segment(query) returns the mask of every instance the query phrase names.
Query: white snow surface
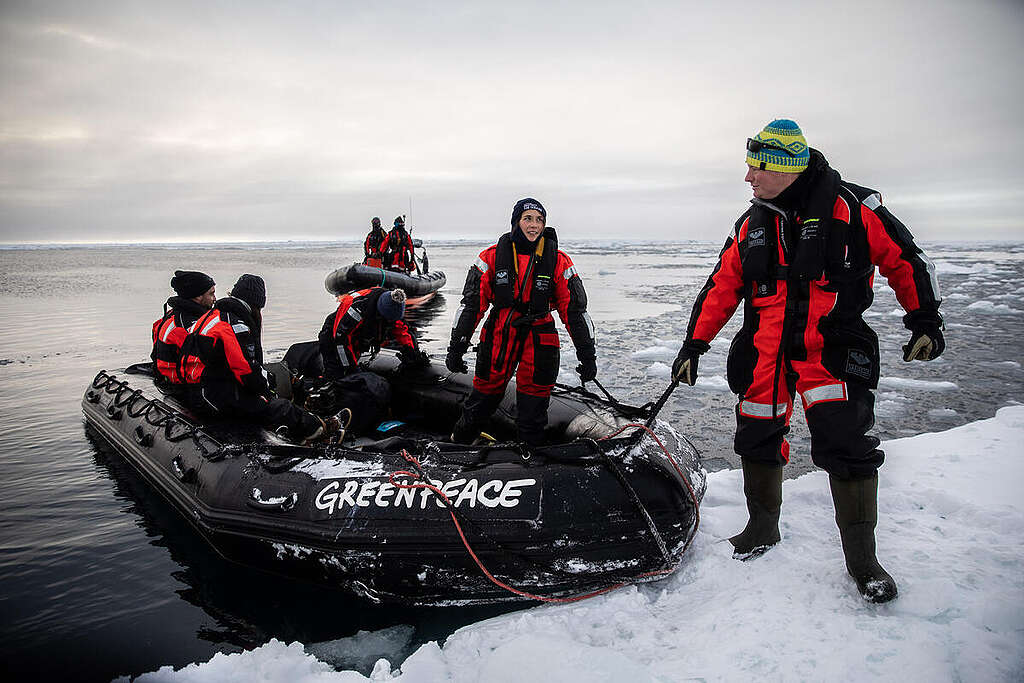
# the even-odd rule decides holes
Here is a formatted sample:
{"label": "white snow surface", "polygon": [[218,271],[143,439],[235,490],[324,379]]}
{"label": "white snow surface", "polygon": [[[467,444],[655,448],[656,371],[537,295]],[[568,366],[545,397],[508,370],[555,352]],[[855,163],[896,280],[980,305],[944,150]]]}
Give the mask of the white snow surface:
{"label": "white snow surface", "polygon": [[885,605],[865,604],[845,570],[825,472],[816,471],[785,482],[781,543],[756,561],[733,561],[727,537],[742,528],[746,516],[739,470],[710,473],[701,512],[702,526],[681,567],[670,578],[572,604],[539,606],[469,625],[452,634],[443,644],[428,642],[403,661],[377,660],[369,678],[353,671],[337,672],[295,643],[272,641],[252,651],[215,657],[174,672],[170,666],[137,678],[141,681],[287,681],[293,683],[340,681],[462,682],[561,681],[836,681],[1024,681],[1024,510],[1019,483],[1024,477],[1024,406],[1009,406],[992,418],[949,430],[886,442],[886,461],[880,473],[878,543],[880,560],[899,582],[900,597]]}

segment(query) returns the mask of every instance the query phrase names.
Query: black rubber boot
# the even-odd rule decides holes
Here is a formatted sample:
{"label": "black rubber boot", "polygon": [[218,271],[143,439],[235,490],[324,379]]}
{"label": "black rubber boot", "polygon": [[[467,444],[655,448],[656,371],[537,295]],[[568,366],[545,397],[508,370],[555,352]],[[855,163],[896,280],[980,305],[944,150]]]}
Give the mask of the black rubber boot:
{"label": "black rubber boot", "polygon": [[458,444],[472,444],[481,435],[481,430],[478,425],[468,424],[464,419],[460,418],[456,423],[449,438],[450,442]]}
{"label": "black rubber boot", "polygon": [[454,426],[453,431],[449,439],[452,443],[467,444],[473,443],[481,438],[481,431],[486,428],[490,418],[502,400],[504,394],[488,395],[473,389],[463,406],[463,412]]}
{"label": "black rubber boot", "polygon": [[758,557],[780,541],[781,537],[778,525],[782,501],[782,491],[783,469],[782,465],[771,465],[742,459],[742,468],[749,519],[743,531],[729,539],[735,548],[733,558],[745,561]]}
{"label": "black rubber boot", "polygon": [[894,599],[898,593],[895,581],[877,561],[874,531],[877,523],[877,492],[878,478],[876,473],[871,478],[854,480],[840,480],[830,475],[830,485],[836,512],[835,519],[840,532],[848,572],[854,579],[863,598],[871,603],[883,603]]}
{"label": "black rubber boot", "polygon": [[550,398],[530,395],[517,391],[517,410],[516,423],[519,440],[531,447],[535,447],[543,445],[545,441],[545,428],[547,424],[547,414]]}

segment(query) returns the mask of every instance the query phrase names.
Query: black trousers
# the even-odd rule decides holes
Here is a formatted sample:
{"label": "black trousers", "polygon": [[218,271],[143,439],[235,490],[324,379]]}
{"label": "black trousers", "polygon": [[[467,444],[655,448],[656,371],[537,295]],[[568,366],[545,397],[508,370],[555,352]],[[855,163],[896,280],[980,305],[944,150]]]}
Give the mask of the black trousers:
{"label": "black trousers", "polygon": [[300,441],[312,435],[321,425],[320,419],[285,399],[279,398],[268,399],[262,396],[248,392],[237,384],[225,381],[211,381],[204,383],[193,389],[190,395],[190,402],[195,409],[210,414],[235,419],[250,420],[262,426],[274,429],[281,426],[287,427],[291,440]]}

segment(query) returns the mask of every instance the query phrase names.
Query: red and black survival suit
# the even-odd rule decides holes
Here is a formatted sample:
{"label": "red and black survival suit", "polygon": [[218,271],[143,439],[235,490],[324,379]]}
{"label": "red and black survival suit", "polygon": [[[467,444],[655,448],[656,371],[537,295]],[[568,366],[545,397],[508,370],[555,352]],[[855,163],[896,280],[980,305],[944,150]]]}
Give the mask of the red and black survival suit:
{"label": "red and black survival suit", "polygon": [[173,295],[167,301],[164,307],[164,315],[153,323],[152,330],[153,348],[151,354],[158,376],[173,384],[184,384],[178,374],[181,346],[188,334],[188,328],[200,317],[211,310],[191,299]]}
{"label": "red and black survival suit", "polygon": [[388,289],[375,287],[352,292],[341,297],[338,308],[326,318],[318,338],[326,379],[339,380],[358,370],[358,359],[364,352],[377,350],[389,337],[394,339],[400,347],[403,358],[418,352],[418,347],[403,320],[386,320],[378,311],[378,300]]}
{"label": "red and black survival suit", "polygon": [[468,347],[475,328],[490,308],[480,336],[473,383],[474,387],[455,430],[456,441],[475,438],[500,402],[509,381],[515,372],[517,387],[517,428],[521,439],[532,446],[542,443],[551,391],[558,375],[560,341],[550,311],[555,310],[568,330],[580,362],[593,361],[596,357],[593,325],[587,311],[587,297],[582,281],[569,257],[558,249],[556,230],[547,227],[535,243],[530,243],[518,227],[503,235],[496,244],[484,250],[470,269],[464,287],[461,306],[456,315],[450,346],[460,358]]}
{"label": "red and black survival suit", "polygon": [[842,480],[871,477],[884,460],[877,438],[865,435],[874,424],[874,390],[880,377],[878,337],[861,317],[873,300],[874,267],[886,278],[907,314],[903,319],[908,329],[941,329],[938,287],[933,264],[916,245],[909,230],[883,206],[879,192],[843,181],[817,150],[811,150],[810,166],[785,191],[771,201],[752,199],[752,207],[740,217],[720,254],[717,265],[694,303],[684,345],[704,351],[743,301],[744,323],[732,342],[727,363],[728,386],[739,396],[735,450],[742,457],[768,464],[788,463],[789,445],[786,440],[795,392],[801,396],[810,432],[813,463]]}
{"label": "red and black survival suit", "polygon": [[376,267],[381,267],[383,263],[385,252],[385,243],[388,236],[381,227],[379,219],[375,218],[373,222],[371,231],[368,234],[364,242],[364,264]]}
{"label": "red and black survival suit", "polygon": [[413,242],[411,236],[406,230],[404,224],[396,220],[394,227],[388,232],[382,247],[385,268],[402,271],[407,273],[412,271],[416,268]]}
{"label": "red and black survival suit", "polygon": [[318,418],[285,399],[273,397],[269,375],[262,365],[261,326],[262,321],[259,311],[241,299],[229,297],[218,300],[212,309],[197,320],[191,327],[182,349],[181,370],[184,379],[191,387],[190,399],[195,409],[233,418],[250,419],[264,426],[275,427],[286,426],[291,440],[303,441],[323,425]]}

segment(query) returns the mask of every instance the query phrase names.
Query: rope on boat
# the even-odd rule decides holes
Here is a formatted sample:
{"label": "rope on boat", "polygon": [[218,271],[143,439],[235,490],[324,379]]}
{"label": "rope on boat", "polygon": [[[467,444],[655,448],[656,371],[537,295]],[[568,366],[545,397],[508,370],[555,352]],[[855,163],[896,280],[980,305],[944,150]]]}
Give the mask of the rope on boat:
{"label": "rope on boat", "polygon": [[[595,597],[644,580],[673,573],[679,566],[681,559],[662,569],[641,573],[632,580],[618,582],[586,593],[565,597],[556,597],[539,595],[517,588],[502,581],[494,576],[478,556],[466,536],[455,511],[454,505],[448,496],[438,487],[427,481],[421,463],[404,448],[401,452],[402,457],[414,467],[415,471],[399,470],[390,474],[390,483],[397,488],[410,489],[429,489],[445,503],[457,532],[467,552],[487,579],[500,588],[518,596],[546,603],[572,603]],[[688,478],[667,448],[647,425],[638,423],[629,423],[602,440],[611,439],[627,429],[636,428],[650,435],[665,454],[685,486],[693,504],[695,523],[679,554],[680,558],[687,551],[700,525],[699,502]],[[407,481],[396,481],[398,476],[407,477]],[[409,483],[408,479],[415,480],[415,483]]]}
{"label": "rope on boat", "polygon": [[[218,460],[223,446],[199,427],[188,420],[172,407],[160,400],[146,398],[141,389],[132,389],[126,380],[119,380],[113,375],[101,370],[92,381],[92,389],[104,391],[113,397],[111,404],[116,408],[123,408],[131,418],[141,418],[152,427],[163,428],[163,437],[170,442],[178,442],[191,438],[204,457],[210,460]],[[183,429],[175,434],[175,426],[179,426]],[[207,447],[207,443],[214,445],[213,451]]]}

